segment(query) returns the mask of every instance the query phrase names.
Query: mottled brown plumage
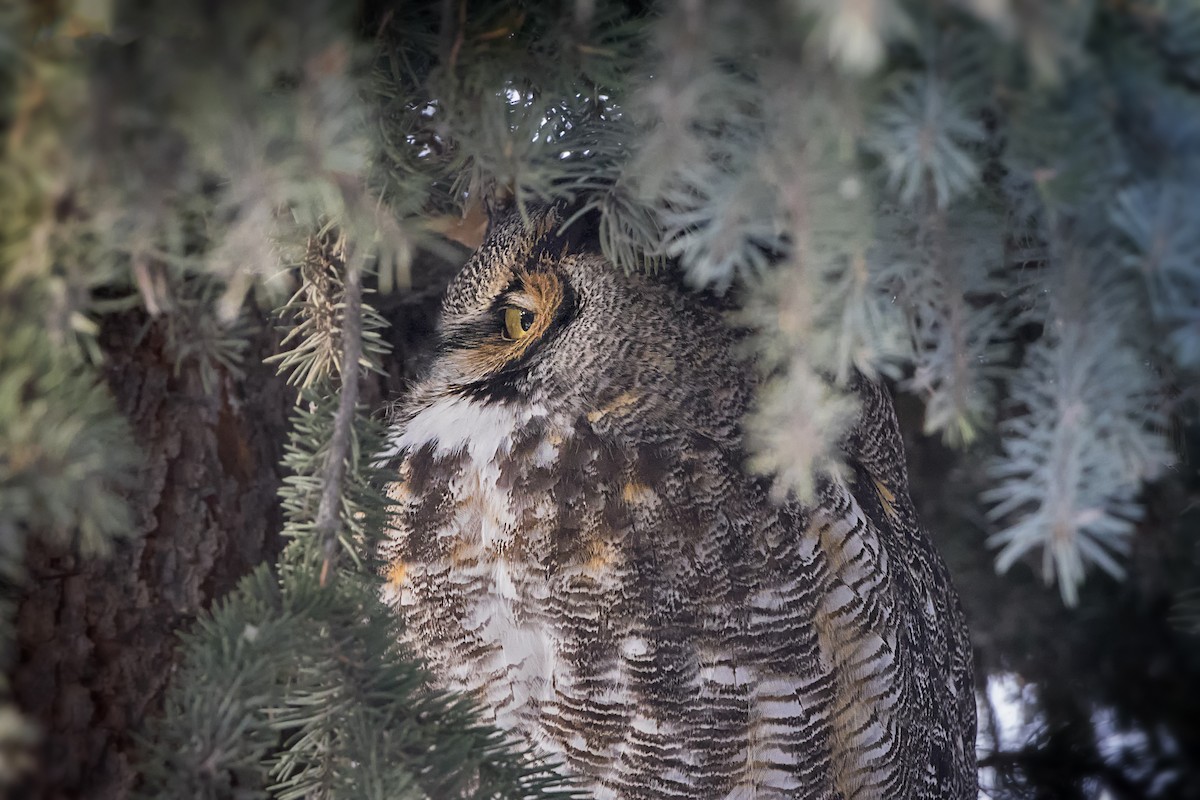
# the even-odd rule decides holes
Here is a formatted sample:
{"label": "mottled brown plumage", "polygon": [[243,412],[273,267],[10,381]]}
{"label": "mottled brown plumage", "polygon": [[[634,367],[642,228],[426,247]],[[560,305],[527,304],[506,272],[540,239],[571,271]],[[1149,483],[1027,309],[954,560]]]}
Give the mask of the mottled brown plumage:
{"label": "mottled brown plumage", "polygon": [[386,454],[398,473],[390,492],[399,504],[384,552],[389,564],[388,599],[408,621],[409,638],[445,686],[476,694],[500,727],[555,758],[597,798],[975,798],[974,708],[969,647],[959,606],[941,561],[915,519],[894,412],[885,391],[863,379],[856,382],[863,415],[846,444],[848,474],[822,483],[814,503],[772,499],[770,479],[747,474],[740,426],[755,386],[754,371],[740,356],[739,337],[718,312],[661,279],[614,269],[578,231],[561,232],[561,209],[536,210],[529,230],[516,214],[499,224],[446,293],[437,351],[427,375],[400,407]]}

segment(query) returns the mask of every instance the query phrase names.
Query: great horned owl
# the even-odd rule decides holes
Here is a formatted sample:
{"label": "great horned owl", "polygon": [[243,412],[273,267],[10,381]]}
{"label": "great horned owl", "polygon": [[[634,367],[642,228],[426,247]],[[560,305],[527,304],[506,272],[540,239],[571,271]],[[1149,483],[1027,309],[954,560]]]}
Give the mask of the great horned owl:
{"label": "great horned owl", "polygon": [[398,474],[389,492],[398,505],[384,549],[388,572],[386,598],[407,620],[408,637],[444,686],[474,694],[497,724],[536,752],[551,756],[595,798],[841,798],[975,798],[975,714],[970,652],[961,611],[943,564],[915,519],[894,411],[883,389],[858,379],[861,419],[845,445],[849,473],[823,482],[814,503],[773,499],[770,480],[746,472],[742,425],[756,380],[733,328],[709,304],[657,277],[622,272],[604,259],[581,223],[563,231],[563,208],[549,207],[502,221],[446,291],[433,363],[396,414],[387,453]]}

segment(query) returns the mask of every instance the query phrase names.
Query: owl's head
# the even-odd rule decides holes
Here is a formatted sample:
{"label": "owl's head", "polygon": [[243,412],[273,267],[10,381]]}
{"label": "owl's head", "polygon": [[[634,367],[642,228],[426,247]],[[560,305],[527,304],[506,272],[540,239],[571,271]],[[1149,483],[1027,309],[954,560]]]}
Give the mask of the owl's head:
{"label": "owl's head", "polygon": [[401,411],[399,421],[411,446],[435,438],[445,444],[469,439],[480,426],[505,428],[514,417],[551,414],[567,418],[586,417],[600,426],[620,425],[628,432],[663,434],[678,428],[716,438],[734,436],[750,390],[750,373],[734,354],[735,333],[716,309],[666,276],[624,271],[606,260],[598,247],[595,217],[583,216],[569,223],[572,211],[560,205],[510,213],[493,224],[483,245],[450,284],[444,299],[432,362]]}

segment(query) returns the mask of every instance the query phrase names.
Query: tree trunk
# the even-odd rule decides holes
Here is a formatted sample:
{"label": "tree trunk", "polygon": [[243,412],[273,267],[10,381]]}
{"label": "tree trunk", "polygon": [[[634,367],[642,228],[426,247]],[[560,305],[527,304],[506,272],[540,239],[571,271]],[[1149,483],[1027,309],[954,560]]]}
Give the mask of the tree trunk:
{"label": "tree trunk", "polygon": [[34,546],[28,554],[28,580],[17,618],[19,661],[13,675],[14,694],[23,711],[41,727],[41,762],[18,796],[41,798],[116,798],[126,796],[135,779],[133,759],[134,737],[144,719],[158,710],[173,667],[178,632],[255,565],[277,553],[280,519],[276,491],[280,478],[279,462],[291,395],[261,359],[272,349],[274,336],[265,320],[259,319],[239,376],[219,369],[210,393],[204,389],[196,363],[174,364],[165,351],[164,325],[137,313],[107,319],[101,341],[108,356],[106,378],[143,451],[144,459],[132,504],[136,526],[129,539],[118,542],[108,558],[81,558],[65,548]]}

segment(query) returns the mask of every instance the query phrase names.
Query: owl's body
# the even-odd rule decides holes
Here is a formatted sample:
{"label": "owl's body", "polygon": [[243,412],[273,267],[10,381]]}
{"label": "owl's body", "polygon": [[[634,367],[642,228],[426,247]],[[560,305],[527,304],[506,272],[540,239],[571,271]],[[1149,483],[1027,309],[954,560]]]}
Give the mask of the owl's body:
{"label": "owl's body", "polygon": [[852,474],[823,483],[813,504],[773,499],[768,480],[745,472],[741,424],[754,388],[753,369],[739,357],[738,338],[719,314],[659,279],[615,270],[594,250],[562,236],[560,210],[543,209],[529,232],[517,217],[499,226],[447,292],[434,364],[397,415],[389,452],[399,472],[391,491],[399,506],[384,554],[390,563],[388,597],[406,618],[412,644],[446,687],[471,692],[512,736],[557,759],[595,798],[840,798],[973,798],[975,721],[969,650],[962,618],[944,567],[914,517],[894,414],[884,392],[859,380],[862,417],[846,448]]}

